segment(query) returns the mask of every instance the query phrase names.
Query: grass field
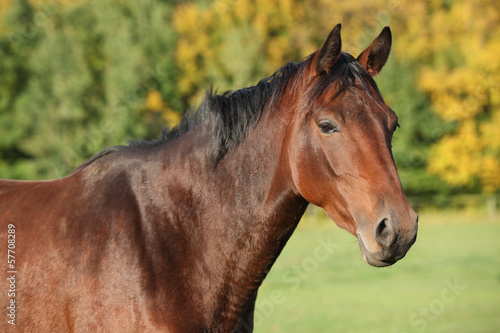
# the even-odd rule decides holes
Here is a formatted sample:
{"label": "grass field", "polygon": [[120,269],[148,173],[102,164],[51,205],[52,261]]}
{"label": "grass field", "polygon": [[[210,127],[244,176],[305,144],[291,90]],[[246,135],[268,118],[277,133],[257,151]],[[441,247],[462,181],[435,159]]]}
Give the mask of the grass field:
{"label": "grass field", "polygon": [[432,332],[500,332],[500,221],[487,220],[480,215],[461,213],[420,213],[419,232],[417,242],[404,259],[393,266],[379,269],[368,266],[362,259],[356,238],[330,223],[303,220],[260,289],[255,316],[255,331],[259,333],[272,332]]}

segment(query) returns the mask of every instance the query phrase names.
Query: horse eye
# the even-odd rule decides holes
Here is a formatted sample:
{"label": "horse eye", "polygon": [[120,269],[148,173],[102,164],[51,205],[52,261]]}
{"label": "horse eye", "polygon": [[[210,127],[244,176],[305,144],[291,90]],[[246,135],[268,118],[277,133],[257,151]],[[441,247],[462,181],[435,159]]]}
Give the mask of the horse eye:
{"label": "horse eye", "polygon": [[322,133],[327,134],[331,134],[338,131],[337,127],[329,121],[321,121],[318,125]]}

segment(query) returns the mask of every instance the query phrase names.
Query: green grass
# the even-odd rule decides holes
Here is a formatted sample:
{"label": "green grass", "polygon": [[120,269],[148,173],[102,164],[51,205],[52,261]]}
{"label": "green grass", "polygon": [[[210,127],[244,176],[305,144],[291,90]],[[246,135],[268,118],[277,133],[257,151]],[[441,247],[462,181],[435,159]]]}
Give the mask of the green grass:
{"label": "green grass", "polygon": [[[255,331],[259,333],[270,332],[452,332],[500,332],[500,222],[460,213],[441,214],[431,213],[420,215],[418,240],[404,259],[390,267],[379,269],[368,266],[362,259],[356,238],[330,223],[315,223],[303,221],[285,248],[259,292],[255,317]],[[329,254],[321,248],[321,243],[332,243]]]}

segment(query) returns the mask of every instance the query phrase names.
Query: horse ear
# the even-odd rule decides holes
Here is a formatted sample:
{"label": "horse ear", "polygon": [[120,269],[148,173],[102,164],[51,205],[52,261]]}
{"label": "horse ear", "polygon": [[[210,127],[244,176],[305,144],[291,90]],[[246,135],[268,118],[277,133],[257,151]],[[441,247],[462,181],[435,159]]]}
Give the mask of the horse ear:
{"label": "horse ear", "polygon": [[362,52],[358,57],[357,60],[366,71],[369,75],[374,76],[378,75],[382,68],[385,64],[388,58],[390,52],[392,41],[392,37],[391,33],[390,28],[386,26],[382,31],[378,37],[371,43],[369,47]]}
{"label": "horse ear", "polygon": [[342,46],[340,32],[341,28],[341,24],[337,24],[332,30],[329,35],[323,46],[319,52],[319,55],[317,61],[317,73],[320,74],[324,72],[329,73],[330,70],[339,58],[341,53],[341,48]]}

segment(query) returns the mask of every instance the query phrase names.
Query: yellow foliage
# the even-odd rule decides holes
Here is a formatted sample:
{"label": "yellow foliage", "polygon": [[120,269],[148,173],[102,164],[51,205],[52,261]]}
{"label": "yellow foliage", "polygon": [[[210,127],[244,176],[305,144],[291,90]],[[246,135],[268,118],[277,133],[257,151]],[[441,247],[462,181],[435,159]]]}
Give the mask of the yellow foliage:
{"label": "yellow foliage", "polygon": [[482,84],[481,77],[474,71],[468,68],[460,68],[449,71],[442,69],[435,70],[428,68],[422,72],[419,83],[424,90],[430,93],[436,111],[444,120],[464,120],[472,118],[484,111],[483,110],[485,105],[488,101],[488,93],[487,88]]}
{"label": "yellow foliage", "polygon": [[497,111],[492,117],[491,121],[482,123],[480,128],[482,133],[485,144],[488,147],[493,151],[495,151],[500,154],[500,112]]}
{"label": "yellow foliage", "polygon": [[271,38],[269,44],[268,53],[268,57],[270,62],[273,67],[278,68],[285,62],[285,58],[287,53],[287,51],[290,47],[290,40],[282,36],[281,36],[279,37]]}
{"label": "yellow foliage", "polygon": [[160,112],[170,127],[174,127],[178,125],[181,119],[181,115],[173,110],[166,106],[163,100],[162,96],[160,92],[156,90],[149,90],[144,103],[144,107],[146,111],[151,112]]}
{"label": "yellow foliage", "polygon": [[194,96],[200,96],[200,91],[207,88],[210,81],[222,85],[222,90],[242,88],[238,84],[249,85],[255,84],[257,80],[271,74],[286,62],[293,59],[299,60],[316,50],[321,46],[313,37],[326,36],[336,23],[342,22],[344,26],[343,35],[346,50],[355,54],[361,52],[381,29],[390,22],[391,16],[387,9],[391,1],[385,0],[363,0],[355,2],[334,2],[327,0],[316,0],[309,2],[302,0],[236,0],[231,2],[224,0],[217,0],[207,5],[190,3],[178,5],[173,14],[173,25],[179,35],[179,39],[176,51],[176,61],[181,73],[179,80],[179,91],[182,96],[188,97],[191,104],[195,102]]}
{"label": "yellow foliage", "polygon": [[217,83],[222,90],[239,88],[253,84],[259,79],[271,74],[287,61],[292,59],[299,60],[319,48],[323,39],[337,22],[342,22],[343,49],[355,55],[362,51],[387,24],[395,31],[394,48],[395,57],[415,64],[415,68],[422,68],[416,83],[430,97],[434,111],[446,121],[454,121],[457,125],[456,132],[448,135],[435,145],[428,170],[454,185],[463,186],[481,183],[485,191],[495,191],[499,189],[498,168],[500,161],[500,73],[500,12],[498,2],[487,0],[448,1],[440,0],[411,1],[405,0],[366,0],[341,2],[328,0],[239,0],[232,1],[216,0],[212,3],[179,5],[175,8],[173,25],[179,35],[176,53],[176,62],[180,72],[178,83],[179,93],[193,104],[212,81]]}
{"label": "yellow foliage", "polygon": [[430,160],[429,171],[439,175],[446,181],[455,185],[470,185],[478,180],[485,191],[494,192],[500,188],[499,174],[500,154],[500,62],[498,61],[500,52],[500,13],[497,3],[485,0],[452,2],[445,5],[442,0],[431,1],[408,4],[409,12],[416,15],[408,15],[409,38],[404,38],[402,52],[416,61],[430,64],[421,72],[418,82],[421,88],[430,95],[435,112],[447,121],[456,121],[458,126],[456,133],[447,136],[437,143]]}
{"label": "yellow foliage", "polygon": [[254,14],[254,9],[252,6],[252,2],[249,0],[240,0],[242,1],[238,1],[237,6],[235,6],[235,12],[236,20],[240,22],[248,22]]}
{"label": "yellow foliage", "polygon": [[[3,22],[3,17],[5,14],[10,5],[11,0],[1,0],[0,3],[0,22]],[[3,28],[0,24],[0,33],[2,32],[2,28]]]}
{"label": "yellow foliage", "polygon": [[484,184],[484,188],[485,192],[494,193],[500,186],[500,164],[499,159],[492,156],[486,156],[483,161],[483,168],[480,177],[481,182]]}
{"label": "yellow foliage", "polygon": [[430,173],[438,175],[451,184],[460,186],[467,185],[471,185],[472,181],[471,175],[479,175],[482,169],[481,152],[483,148],[483,144],[475,128],[476,124],[472,121],[467,121],[461,127],[457,134],[444,137],[439,144],[435,146],[431,154],[429,169]]}
{"label": "yellow foliage", "polygon": [[163,107],[163,102],[162,97],[160,92],[156,90],[150,90],[147,95],[145,102],[145,108],[149,111],[158,111],[162,109]]}
{"label": "yellow foliage", "polygon": [[163,117],[169,125],[171,128],[176,126],[180,123],[182,116],[177,112],[169,108],[167,108],[162,112]]}

